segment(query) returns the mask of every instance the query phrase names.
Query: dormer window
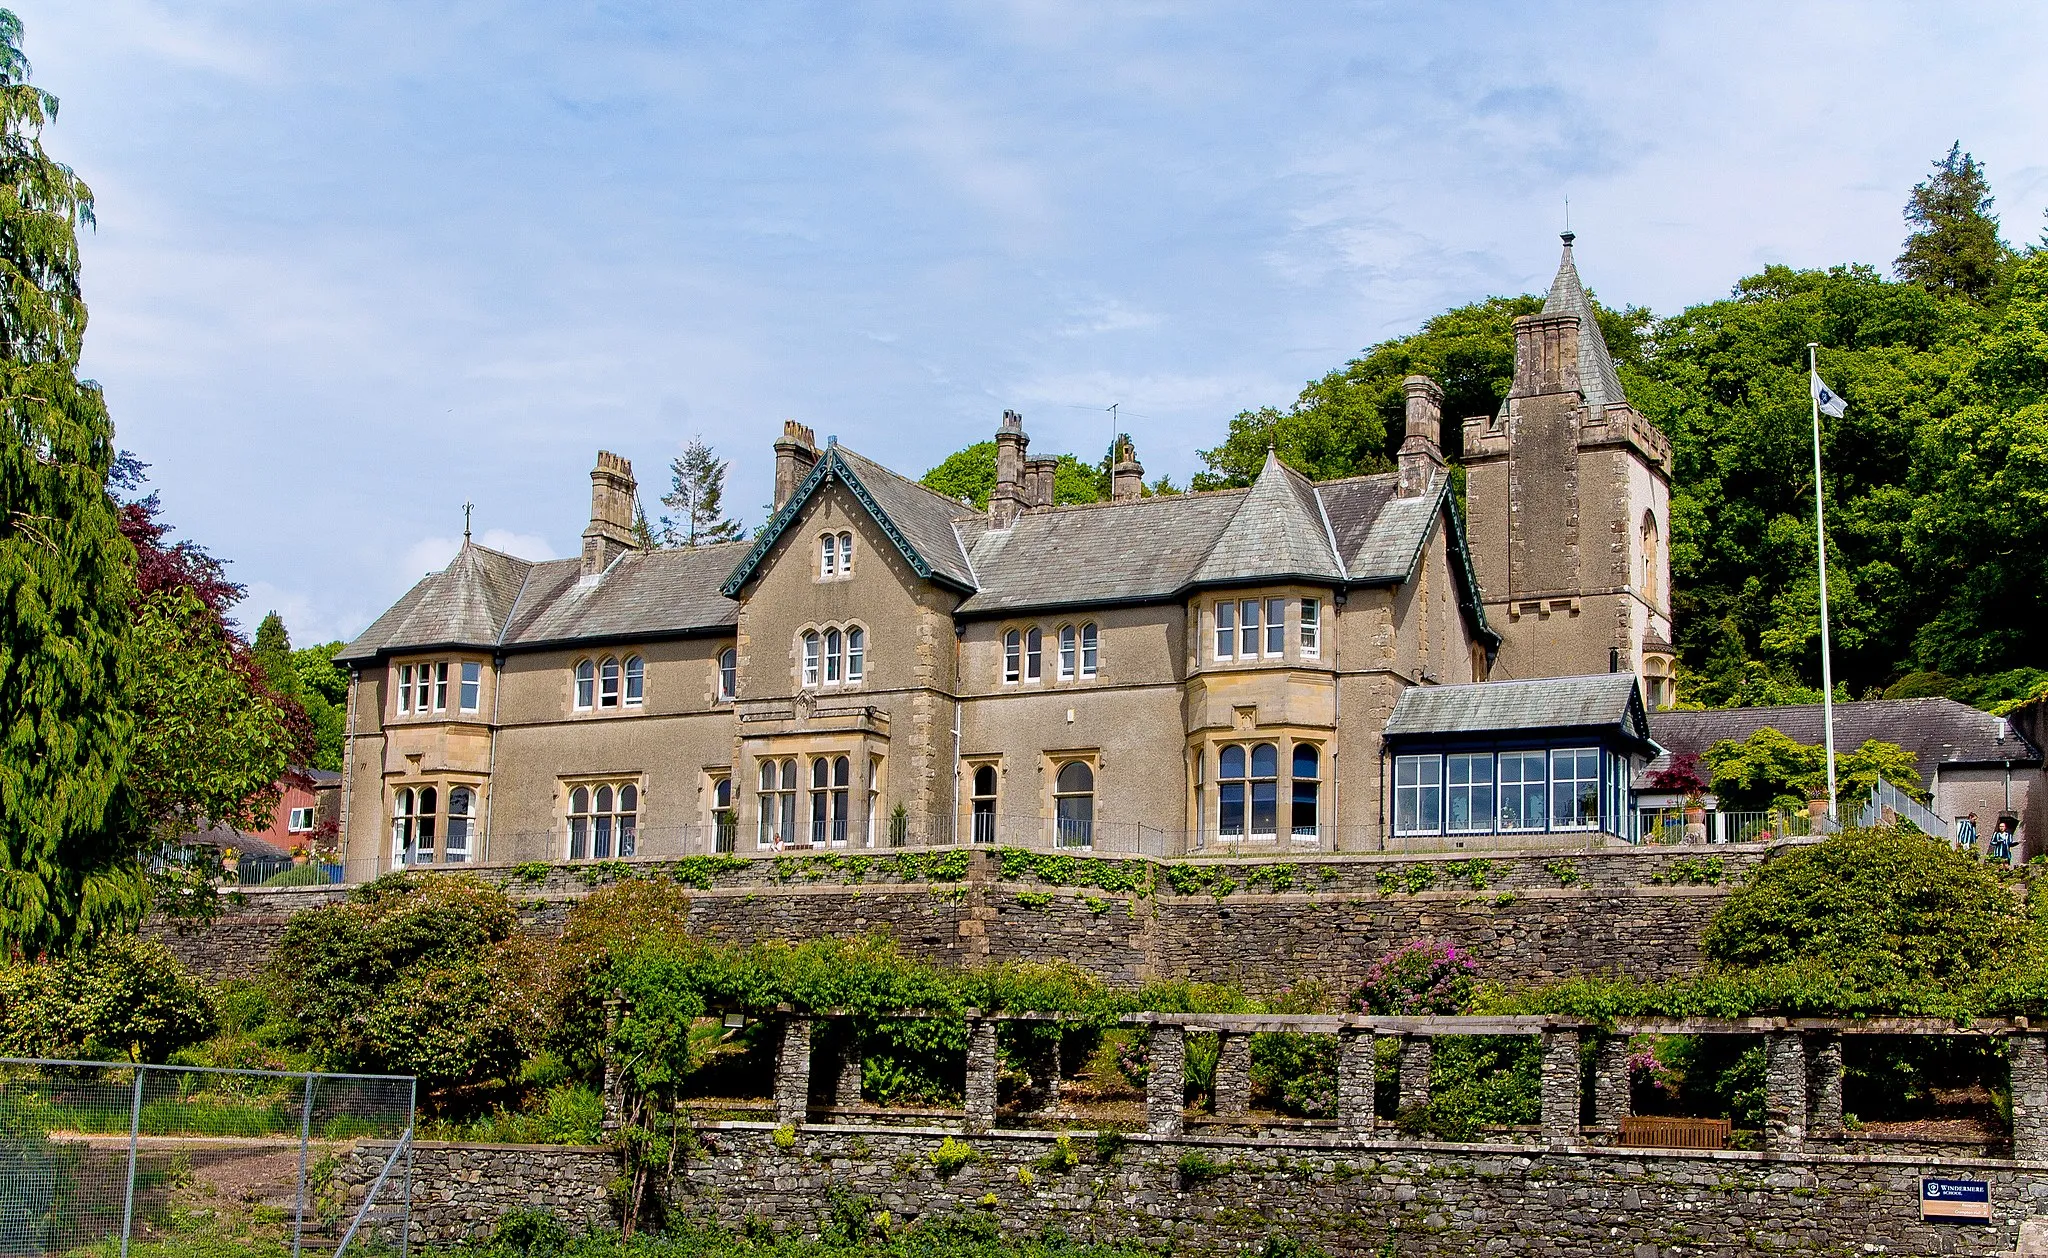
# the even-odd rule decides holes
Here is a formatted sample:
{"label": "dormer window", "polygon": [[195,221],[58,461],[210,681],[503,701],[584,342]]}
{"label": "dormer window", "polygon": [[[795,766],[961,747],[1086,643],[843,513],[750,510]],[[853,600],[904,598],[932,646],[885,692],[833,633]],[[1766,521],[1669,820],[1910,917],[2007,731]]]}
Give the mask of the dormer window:
{"label": "dormer window", "polygon": [[821,580],[843,579],[851,576],[854,550],[853,534],[849,531],[822,534],[819,541],[819,575]]}

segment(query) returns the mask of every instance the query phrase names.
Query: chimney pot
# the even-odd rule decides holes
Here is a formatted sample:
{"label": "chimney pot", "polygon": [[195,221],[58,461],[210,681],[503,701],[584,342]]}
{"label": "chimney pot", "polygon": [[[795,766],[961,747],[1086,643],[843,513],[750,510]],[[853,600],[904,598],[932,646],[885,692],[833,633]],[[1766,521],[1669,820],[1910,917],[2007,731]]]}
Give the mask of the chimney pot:
{"label": "chimney pot", "polygon": [[1028,438],[1023,429],[1021,416],[1017,411],[1005,409],[996,437],[996,484],[990,496],[988,505],[991,521],[997,528],[1008,528],[1027,504],[1026,486]]}
{"label": "chimney pot", "polygon": [[609,451],[600,451],[591,474],[592,500],[590,521],[583,535],[582,575],[587,578],[601,574],[622,554],[635,548],[634,517],[637,506],[637,488],[630,461]]}
{"label": "chimney pot", "polygon": [[810,474],[818,459],[814,433],[811,428],[792,420],[785,420],[782,438],[774,443],[775,464],[774,509],[779,511]]}
{"label": "chimney pot", "polygon": [[1415,497],[1425,492],[1445,468],[1440,438],[1443,391],[1438,383],[1426,376],[1412,375],[1405,378],[1405,437],[1398,456],[1398,494],[1403,497]]}
{"label": "chimney pot", "polygon": [[1144,469],[1137,459],[1133,443],[1126,437],[1118,442],[1117,455],[1111,470],[1111,501],[1116,502],[1135,501],[1142,497]]}

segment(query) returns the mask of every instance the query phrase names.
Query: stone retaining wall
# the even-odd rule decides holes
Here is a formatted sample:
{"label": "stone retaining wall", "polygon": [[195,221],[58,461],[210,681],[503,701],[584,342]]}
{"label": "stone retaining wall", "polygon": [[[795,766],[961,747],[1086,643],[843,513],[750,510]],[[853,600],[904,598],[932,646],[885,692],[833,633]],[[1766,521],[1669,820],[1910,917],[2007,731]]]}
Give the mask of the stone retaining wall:
{"label": "stone retaining wall", "polygon": [[[779,861],[723,859],[687,868],[678,861],[548,868],[536,884],[512,867],[474,867],[470,872],[503,883],[519,902],[525,930],[559,932],[574,901],[623,872],[711,884],[692,890],[691,928],[740,942],[886,931],[910,952],[938,963],[968,965],[994,960],[1072,961],[1121,986],[1166,977],[1235,982],[1258,992],[1310,978],[1348,987],[1383,953],[1417,937],[1447,938],[1476,953],[1490,979],[1533,982],[1614,969],[1653,979],[1696,970],[1701,932],[1733,882],[1774,850],[1760,844],[1704,849],[1633,848],[1486,856],[1388,854],[1223,862],[1078,861],[1005,868],[1001,852],[958,852],[960,881],[900,882],[882,870],[892,857],[787,857]],[[152,928],[191,968],[215,978],[251,974],[261,967],[293,913],[336,899],[338,888],[251,890],[213,926],[191,933]],[[1046,881],[1045,870],[1068,880],[1123,882],[1143,874],[1143,892]]]}
{"label": "stone retaining wall", "polygon": [[[1882,1157],[1426,1144],[1303,1136],[1253,1141],[1132,1135],[1104,1146],[1086,1132],[1071,1138],[1079,1162],[1063,1167],[1050,1133],[1006,1130],[962,1137],[956,1128],[802,1127],[790,1148],[778,1148],[770,1123],[727,1123],[700,1128],[703,1151],[683,1165],[672,1188],[673,1210],[734,1228],[767,1223],[782,1231],[817,1237],[838,1199],[861,1196],[895,1228],[967,1215],[1019,1238],[1055,1228],[1075,1238],[1165,1245],[1192,1254],[1246,1252],[1277,1234],[1315,1244],[1335,1254],[1470,1257],[1474,1252],[1620,1256],[1797,1254],[1985,1254],[2011,1249],[2021,1219],[2048,1211],[2048,1164],[1954,1158]],[[605,1189],[620,1172],[613,1154],[595,1149],[422,1145],[415,1157],[414,1240],[441,1243],[487,1235],[499,1213],[515,1205],[551,1210],[582,1230],[610,1218]],[[1990,1228],[1919,1222],[1917,1180],[1931,1174],[1989,1180],[1995,1218]],[[970,1144],[975,1157],[948,1178],[930,1157],[948,1136]],[[383,1156],[366,1144],[361,1161]]]}

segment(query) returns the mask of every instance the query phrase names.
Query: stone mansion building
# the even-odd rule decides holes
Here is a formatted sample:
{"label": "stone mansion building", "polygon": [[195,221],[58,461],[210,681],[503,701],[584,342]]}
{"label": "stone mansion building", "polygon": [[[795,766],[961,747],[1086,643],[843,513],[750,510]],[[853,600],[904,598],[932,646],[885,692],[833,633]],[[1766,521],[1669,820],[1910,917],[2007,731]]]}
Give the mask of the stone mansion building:
{"label": "stone mansion building", "polygon": [[791,422],[775,444],[775,512],[753,540],[685,549],[641,549],[634,544],[635,478],[626,460],[599,454],[581,557],[532,563],[471,544],[387,610],[339,659],[353,671],[343,792],[344,859],[351,882],[403,863],[494,862],[965,842],[1170,854],[1219,846],[1370,850],[1630,836],[1630,780],[1655,753],[1646,710],[1671,701],[1667,442],[1627,402],[1574,266],[1570,238],[1543,312],[1517,320],[1514,386],[1498,414],[1462,420],[1469,522],[1459,516],[1441,444],[1441,389],[1424,376],[1407,379],[1405,433],[1396,471],[1315,484],[1271,456],[1249,489],[1150,496],[1128,445],[1113,469],[1110,502],[1053,506],[1054,459],[1032,458],[1020,416],[1006,412],[997,431],[997,481],[986,510],[960,504]]}

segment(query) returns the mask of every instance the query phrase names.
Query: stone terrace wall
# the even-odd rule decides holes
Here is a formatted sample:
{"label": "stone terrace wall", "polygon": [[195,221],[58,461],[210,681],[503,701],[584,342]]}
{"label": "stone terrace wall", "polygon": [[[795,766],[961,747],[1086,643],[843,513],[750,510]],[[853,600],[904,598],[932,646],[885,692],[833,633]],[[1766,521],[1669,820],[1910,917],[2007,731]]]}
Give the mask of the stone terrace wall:
{"label": "stone terrace wall", "polygon": [[[1538,981],[1609,969],[1651,978],[1681,975],[1698,967],[1700,932],[1733,883],[1776,850],[1761,844],[1711,848],[1616,848],[1494,856],[1394,854],[1165,863],[1036,855],[1026,861],[989,851],[798,856],[556,866],[478,866],[466,871],[498,882],[520,901],[527,930],[558,932],[575,900],[620,877],[661,877],[693,887],[692,928],[740,942],[886,931],[913,953],[946,965],[1005,960],[1072,961],[1119,985],[1157,978],[1215,979],[1266,990],[1309,977],[1347,986],[1385,951],[1418,937],[1449,938],[1479,954],[1489,978]],[[159,932],[188,965],[215,978],[255,972],[294,912],[335,899],[335,889],[253,890],[214,927],[191,935]]]}
{"label": "stone terrace wall", "polygon": [[[678,1173],[673,1209],[736,1228],[760,1218],[782,1231],[817,1236],[838,1193],[864,1196],[895,1225],[977,1214],[1014,1237],[1056,1228],[1075,1238],[1171,1245],[1177,1253],[1249,1252],[1275,1234],[1317,1244],[1334,1254],[1470,1257],[1474,1252],[1619,1256],[1902,1253],[1985,1254],[2011,1249],[2020,1220],[2048,1211],[2048,1165],[1983,1160],[1541,1148],[1294,1140],[1154,1139],[1137,1135],[1106,1157],[1086,1132],[1074,1138],[1081,1162],[1064,1171],[1045,1164],[1054,1146],[1048,1133],[1011,1131],[967,1137],[976,1158],[947,1179],[930,1160],[949,1130],[804,1127],[790,1149],[777,1148],[769,1125],[729,1123],[699,1129],[705,1149]],[[415,1160],[414,1240],[444,1243],[487,1234],[500,1213],[514,1205],[550,1210],[583,1229],[609,1218],[604,1191],[619,1170],[606,1150],[424,1145]],[[1925,1173],[1987,1179],[1996,1217],[1991,1227],[1924,1224],[1918,1219],[1917,1182]],[[1183,1173],[1191,1155],[1217,1172],[1212,1179]],[[367,1144],[359,1161],[383,1156]]]}
{"label": "stone terrace wall", "polygon": [[[618,1155],[609,1148],[576,1146],[474,1145],[422,1142],[412,1146],[413,1241],[445,1243],[469,1237],[489,1237],[500,1217],[512,1209],[544,1210],[580,1234],[610,1224],[613,1215],[607,1190],[622,1170]],[[390,1142],[363,1141],[343,1157],[336,1174],[354,1211],[392,1150]],[[387,1242],[396,1243],[396,1224],[383,1229]],[[397,1185],[392,1184],[379,1196],[382,1202]]]}

